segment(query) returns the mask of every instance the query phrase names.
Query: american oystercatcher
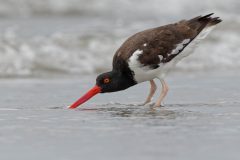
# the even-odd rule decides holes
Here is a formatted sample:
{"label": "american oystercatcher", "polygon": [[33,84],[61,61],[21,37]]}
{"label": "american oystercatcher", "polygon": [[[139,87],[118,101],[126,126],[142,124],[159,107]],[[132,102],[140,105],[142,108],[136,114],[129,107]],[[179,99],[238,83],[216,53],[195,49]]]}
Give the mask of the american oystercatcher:
{"label": "american oystercatcher", "polygon": [[155,107],[161,106],[161,104],[168,91],[168,86],[164,79],[170,69],[174,67],[176,63],[180,61],[183,58],[191,54],[194,47],[198,44],[200,40],[204,39],[207,35],[221,20],[219,17],[211,17],[213,13],[203,16],[199,16],[189,20],[183,20],[176,23],[150,29],[137,33],[126,40],[116,52],[113,58],[112,71],[101,74],[96,78],[96,85],[68,108],[72,109],[77,107],[98,93],[114,92],[124,90],[139,83],[146,81],[150,81],[150,92],[144,104],[149,103],[155,92],[157,87],[154,81],[155,78],[159,79],[162,85],[162,90],[160,95],[155,104]]}

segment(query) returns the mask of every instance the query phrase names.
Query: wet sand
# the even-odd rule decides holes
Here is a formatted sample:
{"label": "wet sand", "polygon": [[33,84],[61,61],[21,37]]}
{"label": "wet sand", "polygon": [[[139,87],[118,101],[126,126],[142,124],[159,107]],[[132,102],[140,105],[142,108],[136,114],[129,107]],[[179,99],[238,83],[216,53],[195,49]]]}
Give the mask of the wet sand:
{"label": "wet sand", "polygon": [[170,86],[170,91],[163,107],[153,111],[148,107],[144,106],[138,106],[137,104],[143,102],[147,94],[149,85],[145,83],[140,84],[122,92],[98,95],[80,108],[75,110],[69,110],[65,108],[78,98],[88,89],[94,85],[95,77],[51,78],[0,79],[1,94],[0,101],[0,147],[1,159],[8,160],[22,159],[27,160],[40,160],[47,159],[70,160],[88,159],[86,160],[104,159],[112,159],[117,160],[130,159],[136,159],[140,160],[144,159],[153,160],[157,159],[172,160],[201,160],[205,159],[214,160],[239,159],[240,137],[240,76],[236,73],[208,73],[195,75],[191,73],[183,73],[171,75],[167,80]]}

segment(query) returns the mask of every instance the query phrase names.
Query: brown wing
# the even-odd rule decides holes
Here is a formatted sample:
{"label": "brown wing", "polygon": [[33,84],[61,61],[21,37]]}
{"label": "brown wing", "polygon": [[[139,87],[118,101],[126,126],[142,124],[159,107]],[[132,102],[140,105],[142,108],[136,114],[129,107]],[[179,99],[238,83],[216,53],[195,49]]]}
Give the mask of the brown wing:
{"label": "brown wing", "polygon": [[[119,69],[119,63],[125,63],[123,61],[127,62],[128,60],[137,49],[143,51],[141,55],[139,55],[139,62],[145,66],[149,66],[152,68],[157,68],[159,63],[165,63],[170,61],[182,51],[206,26],[214,25],[222,21],[218,17],[214,18],[209,17],[213,14],[208,14],[210,15],[196,17],[190,20],[183,20],[177,23],[167,25],[143,31],[136,34],[127,39],[117,51],[114,56],[113,61],[113,69]],[[184,44],[183,49],[179,50],[177,54],[169,54],[182,42],[187,39],[190,40]],[[163,58],[160,60],[159,55]]]}

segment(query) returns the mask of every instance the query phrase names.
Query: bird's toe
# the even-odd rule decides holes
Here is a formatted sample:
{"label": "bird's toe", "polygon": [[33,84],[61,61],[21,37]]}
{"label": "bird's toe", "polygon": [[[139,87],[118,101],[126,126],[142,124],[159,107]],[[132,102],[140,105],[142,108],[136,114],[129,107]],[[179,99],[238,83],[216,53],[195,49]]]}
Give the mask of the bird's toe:
{"label": "bird's toe", "polygon": [[145,103],[144,102],[144,106],[149,107],[153,107],[155,103],[150,101],[151,102]]}

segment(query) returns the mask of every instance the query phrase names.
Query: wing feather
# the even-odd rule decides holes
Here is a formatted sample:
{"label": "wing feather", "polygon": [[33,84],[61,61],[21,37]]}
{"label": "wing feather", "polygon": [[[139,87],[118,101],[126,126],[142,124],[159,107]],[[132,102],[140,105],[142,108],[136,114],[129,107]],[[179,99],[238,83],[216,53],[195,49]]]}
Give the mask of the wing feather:
{"label": "wing feather", "polygon": [[140,63],[144,66],[148,66],[154,69],[159,67],[159,63],[166,63],[170,61],[183,51],[194,39],[204,28],[218,24],[221,20],[217,17],[213,18],[212,19],[211,14],[204,16],[199,16],[189,20],[183,20],[179,22],[143,31],[136,34],[127,39],[117,51],[114,56],[113,61],[113,69],[121,69],[119,65],[117,65],[118,61],[123,61],[127,62],[128,60],[133,54],[137,50],[141,50],[142,54],[139,55],[138,59]]}

